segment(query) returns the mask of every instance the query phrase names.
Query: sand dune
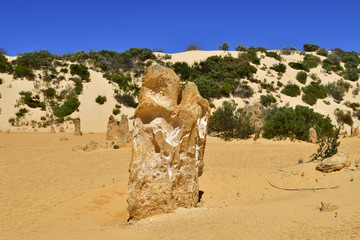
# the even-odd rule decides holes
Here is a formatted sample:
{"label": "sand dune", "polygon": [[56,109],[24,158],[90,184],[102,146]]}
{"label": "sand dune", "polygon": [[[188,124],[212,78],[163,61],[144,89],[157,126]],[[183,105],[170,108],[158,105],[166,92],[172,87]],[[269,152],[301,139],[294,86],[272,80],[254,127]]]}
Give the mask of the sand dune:
{"label": "sand dune", "polygon": [[[0,133],[0,239],[174,239],[360,239],[360,171],[354,167],[354,162],[360,160],[359,138],[348,138],[341,141],[340,150],[348,153],[352,162],[352,167],[335,173],[324,174],[314,170],[315,163],[297,164],[299,159],[306,161],[307,157],[316,150],[316,145],[302,142],[278,141],[260,139],[256,141],[251,140],[226,142],[209,136],[205,156],[205,173],[200,179],[200,188],[204,193],[202,200],[204,206],[194,209],[178,209],[175,213],[159,215],[131,224],[127,223],[126,197],[127,193],[128,169],[131,153],[131,147],[116,150],[105,148],[91,152],[73,152],[72,148],[77,145],[83,145],[92,140],[105,145],[105,134],[89,134],[79,137],[67,133],[68,141],[58,141],[62,134],[35,133]],[[315,191],[286,191],[275,189],[269,185],[268,181],[278,186],[289,188],[330,187],[339,185],[338,189]],[[340,206],[338,210],[331,212],[320,212],[321,201],[327,201]]]}

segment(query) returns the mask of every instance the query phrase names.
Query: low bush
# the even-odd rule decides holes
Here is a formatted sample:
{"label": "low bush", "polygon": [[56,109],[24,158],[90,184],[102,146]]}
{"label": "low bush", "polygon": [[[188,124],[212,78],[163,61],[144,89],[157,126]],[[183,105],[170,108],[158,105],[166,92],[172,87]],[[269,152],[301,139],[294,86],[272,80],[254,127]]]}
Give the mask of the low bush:
{"label": "low bush", "polygon": [[219,50],[221,50],[228,51],[230,47],[228,43],[226,42],[225,41],[222,45],[218,45]]}
{"label": "low bush", "polygon": [[186,51],[201,50],[202,50],[202,47],[198,44],[200,43],[194,43],[196,44],[191,43],[191,44],[186,45]]}
{"label": "low bush", "polygon": [[32,70],[25,66],[19,65],[17,65],[14,70],[13,75],[15,79],[20,78],[25,78],[29,80],[33,80],[35,79],[35,75]]}
{"label": "low bush", "polygon": [[236,97],[245,98],[250,98],[254,95],[254,91],[249,85],[245,84],[240,84],[236,89],[236,90],[232,92],[232,95]]}
{"label": "low bush", "polygon": [[337,72],[343,70],[343,69],[340,64],[341,58],[339,55],[332,53],[327,56],[327,58],[323,61],[322,66],[322,68],[329,72],[332,71]]}
{"label": "low bush", "polygon": [[112,112],[114,116],[115,114],[115,116],[119,114],[120,114],[121,110],[118,108],[114,108]]}
{"label": "low bush", "polygon": [[310,105],[314,105],[317,101],[317,99],[323,99],[327,97],[327,91],[324,86],[319,83],[321,82],[311,82],[310,85],[307,86],[302,88],[303,93],[302,100],[306,103]]}
{"label": "low bush", "polygon": [[22,109],[18,109],[20,110],[16,113],[15,114],[17,118],[21,118],[25,116],[25,115],[28,111],[28,110],[24,108],[20,108]]}
{"label": "low bush", "polygon": [[333,82],[329,83],[324,86],[327,91],[327,93],[335,99],[339,101],[343,100],[343,98],[348,91],[350,86],[350,83],[349,85],[345,84],[342,80],[338,80],[337,82]]}
{"label": "low bush", "polygon": [[310,44],[304,44],[303,46],[303,50],[306,52],[313,52],[317,51],[320,47],[318,45]]}
{"label": "low bush", "polygon": [[175,63],[174,63],[172,67],[173,67],[174,72],[180,76],[181,80],[185,80],[184,81],[189,79],[195,74],[193,69],[187,64],[189,63],[183,62],[177,62]]}
{"label": "low bush", "polygon": [[70,67],[70,73],[73,75],[78,75],[81,79],[86,81],[89,82],[90,80],[90,74],[87,67],[85,65],[81,64],[71,64]]}
{"label": "low bush", "polygon": [[80,104],[79,100],[76,98],[72,98],[68,99],[61,105],[55,102],[51,102],[51,106],[53,110],[54,115],[59,118],[62,118],[70,115],[74,112],[77,111]]}
{"label": "low bush", "polygon": [[359,78],[359,70],[354,68],[350,68],[346,69],[344,74],[343,77],[348,80],[353,81],[357,81]]}
{"label": "low bush", "polygon": [[350,111],[344,111],[339,109],[335,109],[334,114],[335,114],[336,120],[338,124],[344,126],[342,125],[346,124],[350,126],[353,126],[353,122],[354,123],[352,118],[351,113]]}
{"label": "low bush", "polygon": [[317,55],[326,56],[324,57],[328,56],[328,50],[326,48],[320,47],[316,52]]}
{"label": "low bush", "polygon": [[209,133],[217,133],[218,135],[226,140],[233,138],[247,139],[255,132],[255,128],[250,122],[249,116],[248,116],[240,109],[236,109],[237,105],[233,100],[231,101],[224,101],[220,107],[211,115],[209,122]]}
{"label": "low bush", "polygon": [[25,104],[31,108],[41,108],[41,110],[45,110],[46,108],[45,103],[40,101],[40,96],[38,95],[32,96],[32,92],[28,91],[23,91],[19,92],[19,93],[21,97],[20,100],[21,103]]}
{"label": "low bush", "polygon": [[270,57],[275,59],[279,61],[283,60],[282,59],[280,55],[275,52],[267,52],[265,53],[267,57]]}
{"label": "low bush", "polygon": [[346,106],[350,108],[355,111],[359,108],[360,108],[360,104],[356,102],[353,102],[347,101],[343,104]]}
{"label": "low bush", "polygon": [[95,100],[95,102],[101,105],[103,105],[107,100],[106,96],[102,96],[98,95],[98,96]]}
{"label": "low bush", "polygon": [[55,97],[56,93],[56,90],[53,88],[50,87],[45,90],[43,90],[44,97],[45,95],[47,98],[51,98]]}
{"label": "low bush", "polygon": [[261,95],[260,98],[260,102],[264,107],[268,107],[272,105],[272,104],[277,102],[276,98],[270,94],[266,94],[268,95]]}
{"label": "low bush", "polygon": [[20,54],[14,62],[17,65],[19,65],[27,67],[31,69],[35,69],[39,70],[43,67],[47,67],[51,66],[52,62],[54,59],[54,55],[45,50],[40,50],[39,52],[35,51],[36,52],[32,52]]}
{"label": "low bush", "polygon": [[280,73],[285,73],[286,71],[286,65],[285,65],[281,63],[277,64],[275,64],[269,68],[272,69],[277,72]]}
{"label": "low bush", "polygon": [[128,107],[136,108],[137,107],[137,103],[135,101],[134,97],[131,95],[126,93],[124,94],[119,94],[115,95],[115,99],[116,99],[118,103],[122,104]]}
{"label": "low bush", "polygon": [[282,138],[295,138],[301,140],[307,140],[308,136],[309,128],[314,127],[317,132],[319,137],[326,136],[332,136],[334,127],[330,118],[318,113],[314,112],[314,110],[308,107],[304,106],[297,105],[295,109],[288,107],[284,107],[273,109],[268,112],[266,116],[264,128],[263,137],[270,139],[275,137]]}
{"label": "low bush", "polygon": [[310,161],[318,160],[318,159],[322,161],[323,160],[334,155],[338,152],[338,147],[340,144],[339,140],[338,142],[340,129],[339,127],[338,129],[334,130],[334,132],[332,136],[322,137],[319,142],[318,144],[319,146],[316,153],[312,154],[310,157]]}
{"label": "low bush", "polygon": [[210,100],[210,98],[217,98],[221,96],[221,91],[217,83],[213,80],[209,78],[205,77],[199,77],[192,81],[197,85],[198,89],[198,90],[201,96],[208,100]]}
{"label": "low bush", "polygon": [[246,52],[248,49],[249,48],[241,44],[240,44],[234,48],[236,49],[234,50],[239,51]]}
{"label": "low bush", "polygon": [[11,70],[11,66],[9,62],[8,63],[8,59],[4,56],[5,55],[0,53],[0,73],[4,73],[12,71]]}
{"label": "low bush", "polygon": [[301,71],[297,73],[296,78],[300,83],[305,84],[307,79],[307,73],[303,71]]}
{"label": "low bush", "polygon": [[281,91],[281,93],[291,97],[295,97],[300,95],[301,93],[299,86],[295,84],[288,83]]}

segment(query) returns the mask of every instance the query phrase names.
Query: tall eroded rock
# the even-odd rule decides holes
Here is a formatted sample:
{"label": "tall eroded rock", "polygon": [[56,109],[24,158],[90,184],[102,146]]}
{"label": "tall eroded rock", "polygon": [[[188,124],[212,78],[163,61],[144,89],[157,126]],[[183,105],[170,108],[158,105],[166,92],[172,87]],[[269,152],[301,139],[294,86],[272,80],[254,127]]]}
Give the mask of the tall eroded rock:
{"label": "tall eroded rock", "polygon": [[317,134],[316,130],[312,127],[309,129],[308,138],[308,142],[313,143],[317,143]]}
{"label": "tall eroded rock", "polygon": [[134,122],[134,141],[130,166],[128,204],[128,211],[131,219],[139,219],[161,213],[173,212],[177,207],[195,207],[199,199],[199,188],[198,177],[202,175],[204,165],[203,158],[206,140],[207,126],[210,114],[210,109],[208,101],[201,97],[198,92],[197,87],[194,83],[188,82],[182,93],[182,101],[178,103],[181,88],[178,76],[170,69],[157,65],[153,65],[146,70],[139,98],[139,104],[136,110],[136,118]]}
{"label": "tall eroded rock", "polygon": [[121,131],[119,126],[116,120],[112,114],[109,118],[107,126],[106,139],[107,140],[120,140],[121,138]]}
{"label": "tall eroded rock", "polygon": [[129,138],[130,138],[129,129],[129,125],[127,116],[123,115],[122,115],[120,123],[119,122],[120,133],[122,137],[122,139],[124,142],[124,143],[128,142]]}
{"label": "tall eroded rock", "polygon": [[81,136],[82,134],[81,130],[80,129],[80,119],[75,119],[74,122],[74,127],[75,127],[74,131],[74,135],[77,136]]}
{"label": "tall eroded rock", "polygon": [[261,103],[256,103],[252,105],[248,105],[244,106],[243,110],[246,115],[249,116],[250,123],[254,125],[256,131],[264,127],[266,111],[264,107]]}

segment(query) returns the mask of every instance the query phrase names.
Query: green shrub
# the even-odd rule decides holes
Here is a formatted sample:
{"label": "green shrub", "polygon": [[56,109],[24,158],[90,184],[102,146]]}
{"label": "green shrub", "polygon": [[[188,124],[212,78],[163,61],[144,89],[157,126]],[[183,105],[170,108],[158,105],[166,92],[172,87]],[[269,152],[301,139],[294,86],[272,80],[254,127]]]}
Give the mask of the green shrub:
{"label": "green shrub", "polygon": [[101,105],[105,103],[107,100],[106,96],[102,96],[98,95],[98,96],[95,100],[95,102]]}
{"label": "green shrub", "polygon": [[4,81],[2,80],[4,79],[0,78],[0,85],[2,85]]}
{"label": "green shrub", "polygon": [[300,95],[301,93],[299,86],[295,84],[288,83],[281,91],[281,93],[291,97],[295,97]]}
{"label": "green shrub", "polygon": [[18,109],[20,110],[16,113],[15,114],[17,118],[21,118],[25,116],[25,115],[28,111],[28,110],[24,108],[20,108],[22,109]]}
{"label": "green shrub", "polygon": [[55,89],[50,87],[50,88],[45,89],[47,90],[43,90],[44,97],[45,96],[49,98],[53,98],[56,94],[56,90]]}
{"label": "green shrub", "polygon": [[275,64],[269,68],[272,69],[277,72],[280,73],[285,73],[286,71],[286,65],[285,65],[281,63],[277,64]]}
{"label": "green shrub", "polygon": [[189,63],[183,62],[177,62],[173,65],[173,69],[176,74],[180,75],[180,77],[182,80],[186,80],[190,79],[190,77],[194,75],[193,70],[188,64]]}
{"label": "green shrub", "polygon": [[270,139],[275,137],[282,138],[290,137],[291,138],[295,138],[301,140],[307,140],[308,136],[309,128],[314,127],[317,132],[319,137],[326,136],[331,136],[333,133],[333,126],[330,118],[318,113],[314,112],[314,110],[305,106],[296,105],[295,109],[288,107],[283,107],[275,109],[269,111],[266,116],[264,128],[263,137]]}
{"label": "green shrub", "polygon": [[218,135],[226,140],[233,138],[247,139],[255,132],[254,127],[250,122],[249,116],[246,116],[242,109],[236,109],[237,105],[233,100],[231,101],[224,101],[220,107],[211,115],[209,122],[209,133],[213,132],[218,134]]}
{"label": "green shrub", "polygon": [[54,57],[52,54],[45,50],[40,50],[39,52],[35,51],[36,52],[32,52],[20,54],[14,62],[16,65],[20,65],[31,69],[40,69],[43,67],[47,67],[51,66],[53,59],[54,61]]}
{"label": "green shrub", "polygon": [[303,50],[307,52],[313,52],[317,51],[320,47],[318,45],[310,44],[304,44],[303,46]]}
{"label": "green shrub", "polygon": [[90,80],[90,74],[87,67],[85,65],[81,64],[71,64],[70,67],[70,73],[73,75],[77,75],[82,78],[81,79],[86,81],[89,82]]}
{"label": "green shrub", "polygon": [[119,94],[115,95],[115,99],[116,99],[118,103],[122,104],[128,107],[136,108],[137,107],[137,103],[135,101],[134,97],[131,95],[126,93],[124,94]]}
{"label": "green shrub", "polygon": [[317,101],[317,99],[323,99],[327,97],[327,91],[324,86],[319,83],[321,82],[311,82],[310,85],[307,86],[302,88],[303,93],[302,100],[306,103],[310,105],[314,105]]}
{"label": "green shrub", "polygon": [[199,92],[201,96],[208,100],[210,100],[210,98],[216,98],[221,96],[220,92],[220,88],[219,88],[217,83],[211,79],[210,79],[206,77],[198,77],[200,78],[196,78],[193,82],[197,85],[198,89]]}
{"label": "green shrub", "polygon": [[277,102],[276,98],[271,95],[272,94],[268,94],[266,95],[261,95],[260,98],[260,102],[264,107],[268,107],[271,106],[272,103],[276,103]]}
{"label": "green shrub", "polygon": [[4,56],[5,55],[0,53],[0,73],[5,73],[11,71],[11,66],[9,62],[8,63],[8,59]]}
{"label": "green shrub", "polygon": [[13,75],[15,79],[20,78],[24,78],[24,77],[29,80],[33,80],[35,79],[35,75],[32,70],[25,66],[19,65],[17,65],[14,70]]}
{"label": "green shrub", "polygon": [[236,52],[237,51],[241,51],[246,52],[248,49],[249,48],[241,44],[239,44],[239,45],[235,47]]}
{"label": "green shrub", "polygon": [[357,81],[359,78],[359,70],[354,68],[350,68],[346,69],[344,74],[343,77],[348,80],[353,81]]}
{"label": "green shrub", "polygon": [[337,72],[343,70],[343,69],[340,65],[341,57],[339,55],[335,54],[331,53],[333,54],[329,54],[325,60],[324,60],[322,64],[322,68],[329,72],[332,71]]}
{"label": "green shrub", "polygon": [[303,71],[301,71],[297,73],[296,78],[300,83],[305,84],[307,79],[307,73]]}
{"label": "green shrub", "polygon": [[32,96],[32,92],[28,91],[23,91],[19,92],[19,93],[21,97],[20,100],[21,103],[25,104],[31,108],[41,108],[41,110],[45,110],[46,108],[45,104],[44,102],[40,102],[40,98],[39,95]]}
{"label": "green shrub", "polygon": [[228,51],[230,47],[228,43],[226,42],[225,41],[222,45],[218,45],[219,50],[221,50]]}
{"label": "green shrub", "polygon": [[269,57],[273,58],[279,61],[281,61],[281,56],[275,52],[266,52],[266,56]]}
{"label": "green shrub", "polygon": [[289,62],[288,66],[289,65],[292,68],[298,70],[303,70],[309,72],[310,68],[309,67],[306,63],[300,62]]}
{"label": "green shrub", "polygon": [[359,62],[351,61],[345,63],[345,68],[348,69],[355,69],[359,66]]}
{"label": "green shrub", "polygon": [[324,57],[328,56],[328,50],[326,48],[320,47],[316,52],[317,55],[326,56]]}
{"label": "green shrub", "polygon": [[243,98],[251,98],[253,96],[254,92],[254,91],[249,85],[245,84],[241,84],[236,88],[237,89],[232,92],[233,96]]}
{"label": "green shrub", "polygon": [[312,154],[310,157],[311,160],[309,161],[313,161],[319,159],[321,160],[321,161],[336,154],[338,151],[338,147],[340,144],[340,142],[338,142],[340,129],[339,127],[337,130],[335,130],[332,136],[329,136],[321,138],[318,145],[320,145],[319,146],[316,153]]}
{"label": "green shrub", "polygon": [[336,118],[336,120],[339,125],[343,125],[346,124],[350,126],[353,126],[353,120],[350,111],[344,111],[339,109],[335,109],[334,113]]}
{"label": "green shrub", "polygon": [[80,105],[80,103],[78,99],[76,98],[69,98],[71,99],[67,99],[62,105],[57,104],[59,103],[52,102],[51,104],[53,111],[54,115],[59,118],[65,117],[71,115],[74,111],[78,110],[78,108]]}
{"label": "green shrub", "polygon": [[327,91],[327,93],[335,99],[339,101],[343,100],[343,96],[344,97],[346,92],[349,90],[349,86],[345,85],[341,82],[344,82],[341,80],[336,81],[338,82],[333,82],[329,83],[324,86]]}
{"label": "green shrub", "polygon": [[120,114],[121,110],[118,108],[114,108],[112,113],[114,114],[112,115],[116,115],[115,116],[119,114]]}
{"label": "green shrub", "polygon": [[60,71],[61,72],[66,74],[67,72],[68,74],[68,69],[66,68],[61,68]]}
{"label": "green shrub", "polygon": [[307,64],[309,68],[316,68],[321,61],[320,58],[311,54],[306,54],[304,57],[303,64]]}
{"label": "green shrub", "polygon": [[343,104],[346,106],[354,110],[355,112],[360,106],[360,104],[356,102],[352,102],[352,103],[349,101],[347,101]]}
{"label": "green shrub", "polygon": [[186,51],[201,50],[202,50],[202,47],[197,43],[193,44],[193,43],[186,45]]}

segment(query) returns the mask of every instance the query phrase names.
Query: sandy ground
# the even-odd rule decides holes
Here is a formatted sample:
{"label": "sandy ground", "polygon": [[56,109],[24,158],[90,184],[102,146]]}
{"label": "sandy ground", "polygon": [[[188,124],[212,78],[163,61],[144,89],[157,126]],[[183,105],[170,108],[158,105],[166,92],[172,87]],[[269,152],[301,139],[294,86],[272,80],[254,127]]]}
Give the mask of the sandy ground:
{"label": "sandy ground", "polygon": [[[58,141],[63,134],[35,133],[0,133],[0,239],[131,239],[360,239],[360,171],[354,167],[354,162],[360,160],[359,138],[343,139],[339,150],[348,153],[353,166],[336,173],[324,174],[314,170],[315,163],[297,164],[299,159],[306,161],[308,156],[316,150],[316,145],[302,142],[278,141],[260,139],[254,142],[253,140],[225,142],[209,136],[205,153],[205,171],[200,180],[200,188],[203,192],[203,206],[195,209],[178,209],[175,213],[158,215],[132,224],[127,223],[126,197],[127,193],[128,167],[131,155],[131,147],[116,150],[104,148],[90,152],[75,152],[71,149],[77,145],[83,145],[92,140],[105,145],[105,134],[86,134],[80,137],[67,133],[68,141]],[[278,186],[286,188],[311,188],[340,186],[336,189],[313,191],[287,191],[275,189],[269,185],[268,181]],[[321,212],[319,208],[323,200],[340,206],[338,210],[330,212]]]}

